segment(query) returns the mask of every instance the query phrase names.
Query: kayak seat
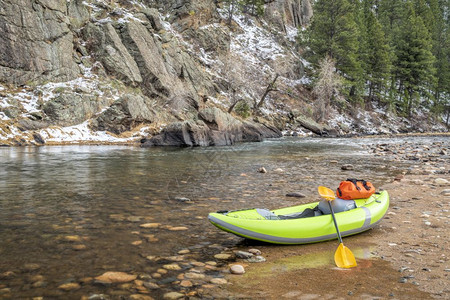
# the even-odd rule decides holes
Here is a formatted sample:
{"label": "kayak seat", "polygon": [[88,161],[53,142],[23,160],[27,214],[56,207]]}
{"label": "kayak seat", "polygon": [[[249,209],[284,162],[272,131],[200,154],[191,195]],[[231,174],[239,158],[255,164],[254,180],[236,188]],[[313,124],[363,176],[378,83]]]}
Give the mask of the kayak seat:
{"label": "kayak seat", "polygon": [[314,208],[307,208],[303,211],[302,212],[294,213],[286,215],[281,215],[277,216],[282,220],[291,219],[305,218],[318,216],[324,214],[316,207]]}
{"label": "kayak seat", "polygon": [[262,209],[256,208],[256,212],[265,219],[270,220],[285,220],[292,219],[305,218],[317,216],[324,214],[316,207],[312,209],[307,207],[304,211],[300,212],[293,213],[285,215],[277,215],[275,214],[271,211],[267,209]]}

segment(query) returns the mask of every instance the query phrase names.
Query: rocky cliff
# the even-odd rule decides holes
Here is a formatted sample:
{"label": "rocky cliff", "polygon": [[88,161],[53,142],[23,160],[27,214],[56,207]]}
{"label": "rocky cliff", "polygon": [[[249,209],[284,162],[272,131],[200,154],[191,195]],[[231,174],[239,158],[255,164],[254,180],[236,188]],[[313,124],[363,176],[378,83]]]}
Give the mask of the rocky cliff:
{"label": "rocky cliff", "polygon": [[[266,4],[264,17],[258,17],[247,14],[235,13],[232,23],[227,22],[227,11],[219,2],[211,0],[152,1],[146,0],[0,0],[0,145],[15,145],[84,142],[142,143],[147,146],[160,145],[227,145],[242,141],[258,141],[264,138],[281,136],[281,130],[288,132],[315,131],[304,120],[310,109],[309,91],[302,85],[310,80],[304,76],[304,63],[294,45],[297,28],[307,25],[312,16],[311,0],[277,0]],[[335,124],[320,127],[315,133],[351,133],[351,126],[344,121],[334,120]],[[276,74],[280,75],[277,84],[257,109],[253,109]],[[227,112],[235,105],[235,109],[231,114]]]}

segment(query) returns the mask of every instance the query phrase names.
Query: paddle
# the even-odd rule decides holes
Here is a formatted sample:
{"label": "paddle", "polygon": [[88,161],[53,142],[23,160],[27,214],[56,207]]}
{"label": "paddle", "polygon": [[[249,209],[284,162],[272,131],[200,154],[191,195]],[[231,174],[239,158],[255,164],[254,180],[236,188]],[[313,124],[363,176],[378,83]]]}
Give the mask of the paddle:
{"label": "paddle", "polygon": [[357,264],[354,256],[350,249],[344,246],[334,213],[331,203],[335,198],[334,192],[330,189],[323,186],[319,186],[318,191],[321,197],[327,200],[330,208],[331,213],[337,233],[338,238],[340,243],[335,253],[334,257],[336,265],[341,268],[351,268],[357,266]]}

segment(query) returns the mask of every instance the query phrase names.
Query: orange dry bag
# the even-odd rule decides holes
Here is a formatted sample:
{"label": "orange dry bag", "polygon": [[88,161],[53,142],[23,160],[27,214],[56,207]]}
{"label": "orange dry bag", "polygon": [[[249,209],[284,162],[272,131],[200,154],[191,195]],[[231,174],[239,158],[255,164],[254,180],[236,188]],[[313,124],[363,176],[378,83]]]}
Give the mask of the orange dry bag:
{"label": "orange dry bag", "polygon": [[368,198],[375,192],[375,188],[371,183],[364,180],[352,179],[348,179],[340,183],[339,187],[336,191],[338,197],[342,199],[348,200],[357,199]]}

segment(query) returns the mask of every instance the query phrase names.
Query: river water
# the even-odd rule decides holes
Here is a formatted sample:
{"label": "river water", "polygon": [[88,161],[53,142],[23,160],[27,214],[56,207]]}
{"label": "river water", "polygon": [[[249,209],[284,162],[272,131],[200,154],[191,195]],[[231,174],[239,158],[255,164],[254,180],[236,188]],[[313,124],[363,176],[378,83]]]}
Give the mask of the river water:
{"label": "river water", "polygon": [[[334,188],[348,177],[364,178],[379,186],[407,168],[408,164],[370,155],[363,145],[369,142],[402,143],[406,140],[282,138],[258,143],[241,144],[229,147],[197,148],[160,148],[146,149],[124,146],[55,146],[0,149],[0,297],[22,298],[29,297],[71,298],[78,299],[83,295],[106,294],[117,288],[96,284],[88,279],[109,271],[120,271],[132,274],[153,274],[167,261],[166,257],[177,255],[178,251],[188,249],[191,261],[208,261],[225,246],[233,246],[242,239],[220,232],[206,220],[208,212],[225,209],[236,209],[254,207],[276,208],[319,200],[316,186],[323,185]],[[81,288],[67,292],[57,288],[63,283],[82,282]],[[171,280],[164,277],[157,282],[161,288],[156,294],[172,289]],[[291,192],[302,192],[307,198],[291,198],[284,196]],[[355,170],[347,171],[340,170],[343,164],[352,164]],[[142,228],[140,224],[160,223],[153,228]],[[268,173],[256,172],[262,166]],[[431,143],[434,139],[420,140]]]}

